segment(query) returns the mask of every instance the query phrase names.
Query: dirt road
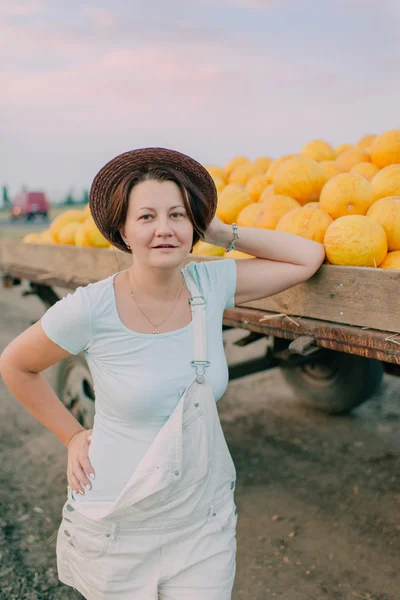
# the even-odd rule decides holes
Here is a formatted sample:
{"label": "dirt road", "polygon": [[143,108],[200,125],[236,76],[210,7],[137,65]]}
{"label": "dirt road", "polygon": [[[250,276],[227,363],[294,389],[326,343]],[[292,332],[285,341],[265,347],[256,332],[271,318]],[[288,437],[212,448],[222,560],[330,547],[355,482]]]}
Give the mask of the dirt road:
{"label": "dirt road", "polygon": [[[400,379],[386,377],[381,393],[348,417],[329,417],[299,406],[278,372],[274,370],[231,382],[223,399],[218,403],[223,426],[237,469],[238,480],[236,499],[239,511],[237,572],[233,600],[263,600],[272,598],[290,600],[358,600],[399,600],[400,590]],[[0,478],[0,600],[74,600],[82,597],[57,581],[55,554],[55,536],[66,491],[66,453],[63,446],[25,411],[0,382]],[[21,288],[0,290],[1,330],[0,349],[43,314],[43,307],[36,297],[21,298]],[[227,351],[229,362],[245,356],[244,349],[233,348],[228,342]],[[227,339],[237,336],[239,332],[227,332]],[[54,382],[54,369],[45,374]]]}

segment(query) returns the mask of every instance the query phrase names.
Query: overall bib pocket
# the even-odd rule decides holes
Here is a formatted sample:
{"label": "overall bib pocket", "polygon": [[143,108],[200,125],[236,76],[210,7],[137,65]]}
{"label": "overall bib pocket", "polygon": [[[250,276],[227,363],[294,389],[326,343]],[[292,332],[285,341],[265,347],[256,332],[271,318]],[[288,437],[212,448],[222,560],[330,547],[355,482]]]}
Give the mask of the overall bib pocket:
{"label": "overall bib pocket", "polygon": [[95,523],[90,523],[87,518],[81,515],[77,515],[76,511],[67,513],[64,509],[61,525],[61,535],[65,536],[66,540],[66,544],[68,551],[77,554],[82,558],[88,560],[101,558],[106,553],[110,543],[111,533],[101,528],[97,527]]}
{"label": "overall bib pocket", "polygon": [[151,493],[136,504],[137,508],[145,512],[155,509],[161,506],[165,507],[177,497],[194,488],[208,473],[209,460],[208,437],[204,416],[201,410],[197,410],[182,424],[182,448],[181,446],[182,459],[181,470],[172,470],[166,475],[163,488]]}

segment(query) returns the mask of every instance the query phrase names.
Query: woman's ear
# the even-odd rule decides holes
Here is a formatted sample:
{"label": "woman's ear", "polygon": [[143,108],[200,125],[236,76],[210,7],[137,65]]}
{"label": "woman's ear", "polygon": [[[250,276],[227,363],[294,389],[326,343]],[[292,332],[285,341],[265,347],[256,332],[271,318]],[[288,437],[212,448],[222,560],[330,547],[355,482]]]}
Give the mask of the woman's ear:
{"label": "woman's ear", "polygon": [[125,235],[125,229],[126,228],[122,227],[118,229],[120,235],[122,239],[125,243],[126,244],[128,240],[127,239]]}

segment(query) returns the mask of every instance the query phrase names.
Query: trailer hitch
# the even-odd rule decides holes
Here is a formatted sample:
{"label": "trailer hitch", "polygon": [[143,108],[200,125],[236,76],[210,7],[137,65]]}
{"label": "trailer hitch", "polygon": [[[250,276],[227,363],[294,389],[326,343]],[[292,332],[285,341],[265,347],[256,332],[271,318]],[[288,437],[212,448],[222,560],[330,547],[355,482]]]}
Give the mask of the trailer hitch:
{"label": "trailer hitch", "polygon": [[321,349],[315,345],[315,341],[316,337],[313,335],[308,335],[306,336],[301,336],[297,338],[290,343],[288,347],[289,351],[293,354],[297,354],[303,356],[308,356],[315,353]]}

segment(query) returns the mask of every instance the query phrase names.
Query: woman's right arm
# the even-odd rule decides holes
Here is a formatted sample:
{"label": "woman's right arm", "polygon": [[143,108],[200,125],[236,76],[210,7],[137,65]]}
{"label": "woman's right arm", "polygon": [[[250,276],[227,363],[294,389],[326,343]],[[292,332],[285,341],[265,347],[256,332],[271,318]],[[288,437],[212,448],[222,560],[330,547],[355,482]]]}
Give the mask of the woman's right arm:
{"label": "woman's right arm", "polygon": [[58,398],[50,385],[41,374],[42,371],[66,358],[72,355],[50,340],[43,331],[40,320],[18,336],[5,348],[0,357],[0,373],[7,387],[15,397],[27,410],[59,439],[68,449],[68,482],[75,491],[83,490],[78,482],[91,486],[82,468],[89,474],[94,472],[87,457],[87,450],[89,442],[86,435],[87,431],[79,423]]}

